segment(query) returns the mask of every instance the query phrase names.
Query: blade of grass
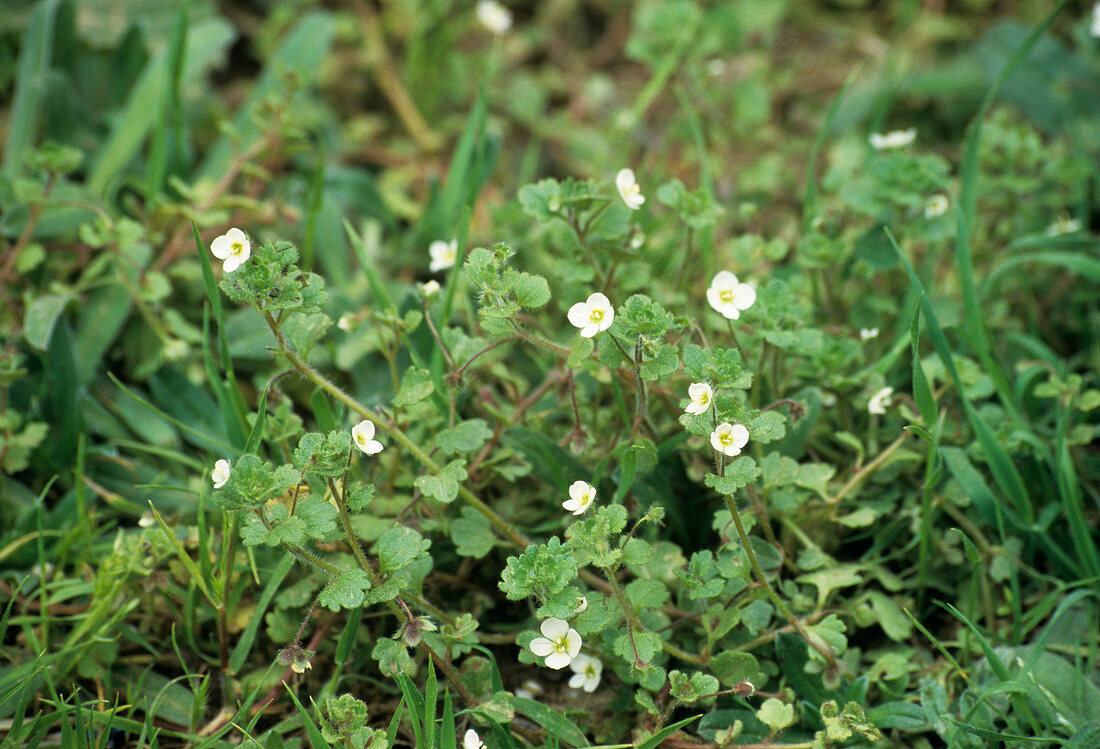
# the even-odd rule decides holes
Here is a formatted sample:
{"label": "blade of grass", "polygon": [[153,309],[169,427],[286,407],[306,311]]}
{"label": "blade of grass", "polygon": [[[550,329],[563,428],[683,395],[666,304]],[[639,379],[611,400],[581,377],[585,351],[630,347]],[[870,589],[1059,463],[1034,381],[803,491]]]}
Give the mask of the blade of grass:
{"label": "blade of grass", "polygon": [[401,673],[397,673],[395,677],[403,694],[407,712],[417,747],[426,747],[424,727],[424,706],[423,699],[418,690],[408,677]]}
{"label": "blade of grass", "polygon": [[269,605],[278,592],[283,581],[293,567],[294,557],[286,553],[272,572],[264,589],[256,603],[248,623],[243,631],[237,636],[237,640],[230,657],[230,670],[232,674],[239,672],[250,652]]}
{"label": "blade of grass", "polygon": [[438,685],[433,662],[429,657],[428,662],[428,674],[425,687],[424,710],[424,727],[425,747],[435,747],[436,727],[435,714],[437,705]]}
{"label": "blade of grass", "polygon": [[296,706],[305,728],[311,745],[315,749],[330,749],[330,744],[324,739],[320,730],[289,685],[284,683],[284,687]]}
{"label": "blade of grass", "polygon": [[166,523],[151,501],[149,506],[158,525],[181,562],[190,574],[191,578],[207,600],[213,607],[217,608],[218,603],[197,565],[187,552],[175,534]]}
{"label": "blade of grass", "polygon": [[189,23],[188,5],[181,3],[167,53],[166,84],[163,94],[160,120],[155,124],[149,149],[146,192],[149,199],[155,200],[157,195],[163,190],[168,172],[170,159],[182,142],[182,119],[180,89],[183,73]]}
{"label": "blade of grass", "polygon": [[6,140],[0,172],[10,175],[20,170],[22,160],[33,146],[36,136],[43,101],[47,88],[46,79],[49,73],[55,35],[55,26],[62,0],[42,0],[31,11],[21,40],[22,46],[15,81],[14,91],[6,131]]}
{"label": "blade of grass", "polygon": [[988,376],[992,379],[1002,403],[1015,422],[1022,426],[1026,425],[1026,421],[1014,397],[1006,376],[992,354],[991,345],[984,325],[980,300],[974,278],[972,249],[970,243],[970,230],[974,225],[980,166],[980,151],[982,130],[987,113],[1007,80],[1022,63],[1069,0],[1060,0],[1012,54],[983,100],[978,112],[971,124],[966,140],[964,154],[960,170],[960,183],[959,198],[954,205],[957,227],[955,249],[955,263],[961,289],[967,334],[969,341]]}
{"label": "blade of grass", "polygon": [[1076,554],[1076,560],[1087,573],[1088,577],[1097,577],[1100,573],[1100,554],[1092,533],[1092,527],[1085,514],[1081,492],[1077,477],[1077,470],[1069,450],[1069,432],[1072,422],[1072,410],[1062,405],[1059,409],[1058,420],[1056,430],[1054,471],[1060,497],[1069,527],[1071,540]]}
{"label": "blade of grass", "polygon": [[[115,121],[109,137],[98,150],[90,171],[87,184],[93,194],[102,195],[139,152],[155,122],[163,116],[164,109],[150,104],[163,101],[168,84],[171,48],[167,47],[150,60],[128,97],[125,106]],[[181,76],[181,85],[186,85],[199,79],[206,70],[222,58],[234,36],[234,31],[228,22],[217,16],[190,25],[185,43],[184,60]]]}
{"label": "blade of grass", "polygon": [[1005,450],[965,394],[954,362],[954,358],[935,313],[927,297],[923,285],[909,261],[905,256],[889,228],[883,227],[908,275],[912,284],[921,294],[920,303],[927,325],[929,337],[937,354],[943,363],[971,425],[985,453],[995,480],[1028,525],[1034,524],[1035,515],[1022,477]]}

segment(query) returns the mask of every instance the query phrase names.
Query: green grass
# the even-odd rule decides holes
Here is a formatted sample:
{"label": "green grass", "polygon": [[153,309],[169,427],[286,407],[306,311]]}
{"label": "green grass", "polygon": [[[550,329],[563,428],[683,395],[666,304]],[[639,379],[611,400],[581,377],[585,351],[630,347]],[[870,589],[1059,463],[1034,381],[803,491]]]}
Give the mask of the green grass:
{"label": "green grass", "polygon": [[[673,0],[626,4],[513,5],[514,27],[496,37],[478,24],[473,3],[146,4],[143,0],[26,1],[0,21],[0,738],[9,746],[459,746],[470,728],[490,747],[733,747],[1092,746],[1100,734],[1099,467],[1094,449],[1100,411],[1097,234],[1100,47],[1076,4],[955,5]],[[571,668],[549,669],[531,647],[549,617],[564,619],[602,671],[593,693],[569,687]],[[755,302],[729,321],[707,303],[706,288],[722,269],[755,286]],[[583,339],[567,311],[598,290],[614,305],[614,325]],[[208,247],[233,225],[249,233],[251,258],[230,274]],[[737,456],[715,452],[710,433],[723,421],[745,425],[750,441]],[[620,168],[634,169],[646,202],[630,211],[613,182]],[[596,487],[592,508],[576,517],[560,507],[575,480]],[[350,428],[367,419],[385,450],[366,456],[352,446]],[[430,273],[428,244],[456,239],[460,261]],[[708,382],[715,395],[702,414],[684,413],[690,383]],[[869,134],[914,128],[914,143],[875,151]],[[215,460],[232,464],[225,487],[211,485]],[[888,386],[893,401],[879,414],[867,407]]]}

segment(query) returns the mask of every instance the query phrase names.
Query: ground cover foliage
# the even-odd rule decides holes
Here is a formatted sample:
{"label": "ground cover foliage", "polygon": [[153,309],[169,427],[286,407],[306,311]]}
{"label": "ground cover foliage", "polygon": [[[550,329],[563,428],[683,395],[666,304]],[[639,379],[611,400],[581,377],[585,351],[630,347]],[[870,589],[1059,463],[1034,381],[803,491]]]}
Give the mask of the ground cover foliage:
{"label": "ground cover foliage", "polygon": [[507,8],[458,2],[188,2],[20,0],[0,16],[0,236],[0,732],[9,746],[404,746],[875,747],[1097,746],[1100,741],[1097,389],[1100,258],[1100,20],[1085,3],[779,2],[774,0],[516,3]]}

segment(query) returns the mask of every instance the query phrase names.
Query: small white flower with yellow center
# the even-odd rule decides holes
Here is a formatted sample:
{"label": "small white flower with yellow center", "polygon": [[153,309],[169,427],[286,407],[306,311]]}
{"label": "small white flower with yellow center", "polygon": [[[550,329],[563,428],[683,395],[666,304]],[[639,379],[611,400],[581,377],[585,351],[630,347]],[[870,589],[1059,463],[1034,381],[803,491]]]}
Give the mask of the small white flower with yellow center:
{"label": "small white flower with yellow center", "polygon": [[512,13],[505,7],[494,0],[480,0],[476,7],[476,15],[480,23],[492,33],[500,35],[505,33],[512,27],[513,21]]}
{"label": "small white flower with yellow center", "polygon": [[574,609],[574,613],[579,614],[584,613],[587,609],[589,604],[587,598],[583,595],[578,595]]}
{"label": "small white flower with yellow center", "polygon": [[453,239],[449,241],[439,240],[433,241],[429,247],[429,253],[431,257],[430,268],[430,272],[436,272],[450,268],[455,264],[457,257],[457,240]]}
{"label": "small white flower with yellow center", "polygon": [[219,459],[215,464],[214,468],[211,474],[214,488],[217,489],[221,488],[229,481],[230,475],[230,465],[228,461],[224,459]]}
{"label": "small white flower with yellow center", "polygon": [[638,210],[645,201],[645,197],[641,193],[641,187],[637,184],[634,172],[629,168],[624,168],[617,173],[616,180],[616,185],[620,194],[626,206],[632,210]]}
{"label": "small white flower with yellow center", "polygon": [[686,407],[685,412],[696,415],[705,413],[709,408],[713,399],[713,392],[711,387],[708,383],[700,382],[691,384],[688,389],[688,394],[691,402]]}
{"label": "small white flower with yellow center", "polygon": [[1081,221],[1062,215],[1052,224],[1046,229],[1046,235],[1051,237],[1071,234],[1080,231],[1081,227]]}
{"label": "small white flower with yellow center", "polygon": [[480,738],[480,737],[474,729],[468,729],[464,736],[463,743],[463,749],[485,749],[485,745]]}
{"label": "small white flower with yellow center", "polygon": [[562,503],[563,508],[571,512],[575,515],[581,515],[587,510],[594,500],[596,493],[596,489],[586,482],[582,481],[575,481],[569,488],[570,499]]}
{"label": "small white flower with yellow center", "polygon": [[915,128],[911,128],[903,131],[894,131],[884,134],[875,133],[870,136],[869,140],[872,147],[876,150],[889,150],[902,148],[911,144],[915,139],[917,132]]}
{"label": "small white flower with yellow center", "polygon": [[710,286],[707,290],[707,299],[712,308],[728,319],[734,320],[739,318],[741,312],[748,309],[755,303],[756,297],[755,289],[747,283],[740,283],[737,278],[732,272],[723,270],[716,274]]}
{"label": "small white flower with yellow center", "polygon": [[612,325],[614,318],[614,309],[606,296],[599,291],[590,295],[585,302],[579,302],[571,306],[567,314],[567,318],[572,325],[580,330],[581,337],[590,338],[594,336],[599,332],[607,330]]}
{"label": "small white flower with yellow center", "polygon": [[376,431],[375,425],[371,422],[367,420],[363,420],[356,425],[352,430],[353,440],[357,448],[368,455],[373,455],[382,451],[384,447],[378,440],[374,439]]}
{"label": "small white flower with yellow center", "polygon": [[423,297],[427,299],[431,298],[439,292],[441,288],[440,284],[433,279],[420,285],[420,290]]}
{"label": "small white flower with yellow center", "polygon": [[211,244],[211,252],[217,258],[223,261],[223,270],[227,273],[232,273],[251,256],[251,247],[250,242],[244,232],[236,228],[231,228],[225,234],[215,238]]}
{"label": "small white flower with yellow center", "polygon": [[927,200],[924,210],[924,217],[929,219],[938,217],[944,215],[948,210],[950,206],[948,197],[941,193],[932,196]]}
{"label": "small white flower with yellow center", "polygon": [[869,399],[868,406],[868,410],[870,414],[882,415],[886,413],[886,408],[890,406],[892,402],[892,398],[893,388],[888,386],[879,390]]}
{"label": "small white flower with yellow center", "polygon": [[539,683],[532,679],[527,679],[520,687],[515,690],[515,696],[528,699],[533,699],[544,691]]}
{"label": "small white flower with yellow center", "polygon": [[749,430],[743,425],[724,422],[717,426],[711,434],[710,439],[713,449],[729,457],[738,456],[749,439]]}
{"label": "small white flower with yellow center", "polygon": [[876,338],[880,332],[876,326],[875,328],[862,328],[859,333],[861,341],[867,341]]}
{"label": "small white flower with yellow center", "polygon": [[591,694],[598,687],[602,673],[602,663],[599,659],[580,653],[569,665],[575,674],[569,678],[568,687],[577,688]]}
{"label": "small white flower with yellow center", "polygon": [[545,636],[532,640],[529,647],[536,656],[546,656],[545,665],[550,668],[558,670],[567,666],[577,657],[580,652],[582,641],[580,635],[563,620],[551,617],[543,621],[539,630]]}

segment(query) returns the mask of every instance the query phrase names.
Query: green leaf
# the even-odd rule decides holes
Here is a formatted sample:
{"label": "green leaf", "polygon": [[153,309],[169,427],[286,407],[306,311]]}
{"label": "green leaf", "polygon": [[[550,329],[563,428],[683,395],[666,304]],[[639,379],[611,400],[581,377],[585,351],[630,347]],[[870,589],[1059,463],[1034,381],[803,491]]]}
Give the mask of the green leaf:
{"label": "green leaf", "polygon": [[761,669],[755,657],[751,653],[726,651],[715,654],[710,661],[710,668],[725,687],[732,687],[744,681],[748,681],[755,686],[762,686],[767,678]]}
{"label": "green leaf", "polygon": [[55,325],[63,312],[66,305],[74,296],[67,294],[45,294],[35,299],[27,308],[25,313],[23,335],[28,343],[41,351],[46,351]]}
{"label": "green leaf", "polygon": [[430,373],[427,369],[412,366],[404,373],[396,396],[393,402],[395,406],[402,407],[410,406],[428,397],[435,390]]}
{"label": "green leaf", "polygon": [[498,543],[492,532],[488,519],[475,509],[468,507],[463,507],[461,511],[461,517],[451,523],[450,536],[456,547],[456,553],[462,556],[480,558],[485,556]]}
{"label": "green leaf", "polygon": [[640,370],[642,378],[649,381],[661,380],[670,376],[678,369],[680,361],[677,347],[670,344],[661,344],[653,357],[641,365]]}
{"label": "green leaf", "polygon": [[595,347],[595,342],[594,337],[587,338],[576,335],[571,343],[570,352],[566,364],[569,369],[578,369],[583,363],[592,353]]}
{"label": "green leaf", "polygon": [[637,610],[648,608],[657,608],[664,605],[669,597],[669,592],[666,586],[660,581],[649,579],[639,579],[633,581],[625,586],[625,592],[628,598]]}
{"label": "green leaf", "polygon": [[516,300],[520,306],[527,308],[539,308],[550,302],[551,294],[549,286],[545,278],[527,273],[519,273],[512,288],[516,296]]}
{"label": "green leaf", "polygon": [[414,485],[427,497],[447,504],[457,497],[461,482],[466,479],[466,460],[456,459],[444,466],[438,475],[425,474],[417,477],[414,481]]}
{"label": "green leaf", "polygon": [[756,717],[774,731],[780,731],[795,723],[794,706],[775,698],[769,698],[756,710]]}
{"label": "green leaf", "polygon": [[705,477],[705,484],[724,495],[733,495],[739,490],[751,484],[755,481],[758,471],[755,461],[749,456],[739,456],[726,467],[724,477],[708,473]]}
{"label": "green leaf", "polygon": [[334,612],[338,611],[342,608],[354,608],[363,604],[364,598],[364,592],[370,589],[370,581],[365,572],[357,568],[353,568],[336,575],[325,587],[318,596],[318,603]]}
{"label": "green leaf", "polygon": [[889,638],[897,642],[901,642],[908,639],[912,631],[912,625],[896,601],[883,593],[878,591],[870,591],[869,596],[873,612],[884,632]]}
{"label": "green leaf", "polygon": [[578,570],[577,564],[568,548],[563,546],[558,538],[554,537],[545,544],[528,546],[521,555],[508,558],[499,586],[509,600],[521,600],[533,594],[545,598],[560,591],[576,578]]}
{"label": "green leaf", "polygon": [[423,538],[417,531],[402,525],[396,525],[383,533],[376,543],[375,550],[379,558],[379,564],[381,572],[392,572],[405,568],[421,555],[426,553],[431,544],[430,540]]}
{"label": "green leaf", "polygon": [[483,419],[471,419],[458,423],[453,427],[442,430],[436,435],[436,447],[447,455],[462,452],[471,452],[481,448],[494,434]]}
{"label": "green leaf", "polygon": [[515,712],[525,715],[548,731],[549,735],[574,747],[587,747],[589,744],[582,730],[571,721],[559,712],[531,699],[513,696],[512,703]]}

